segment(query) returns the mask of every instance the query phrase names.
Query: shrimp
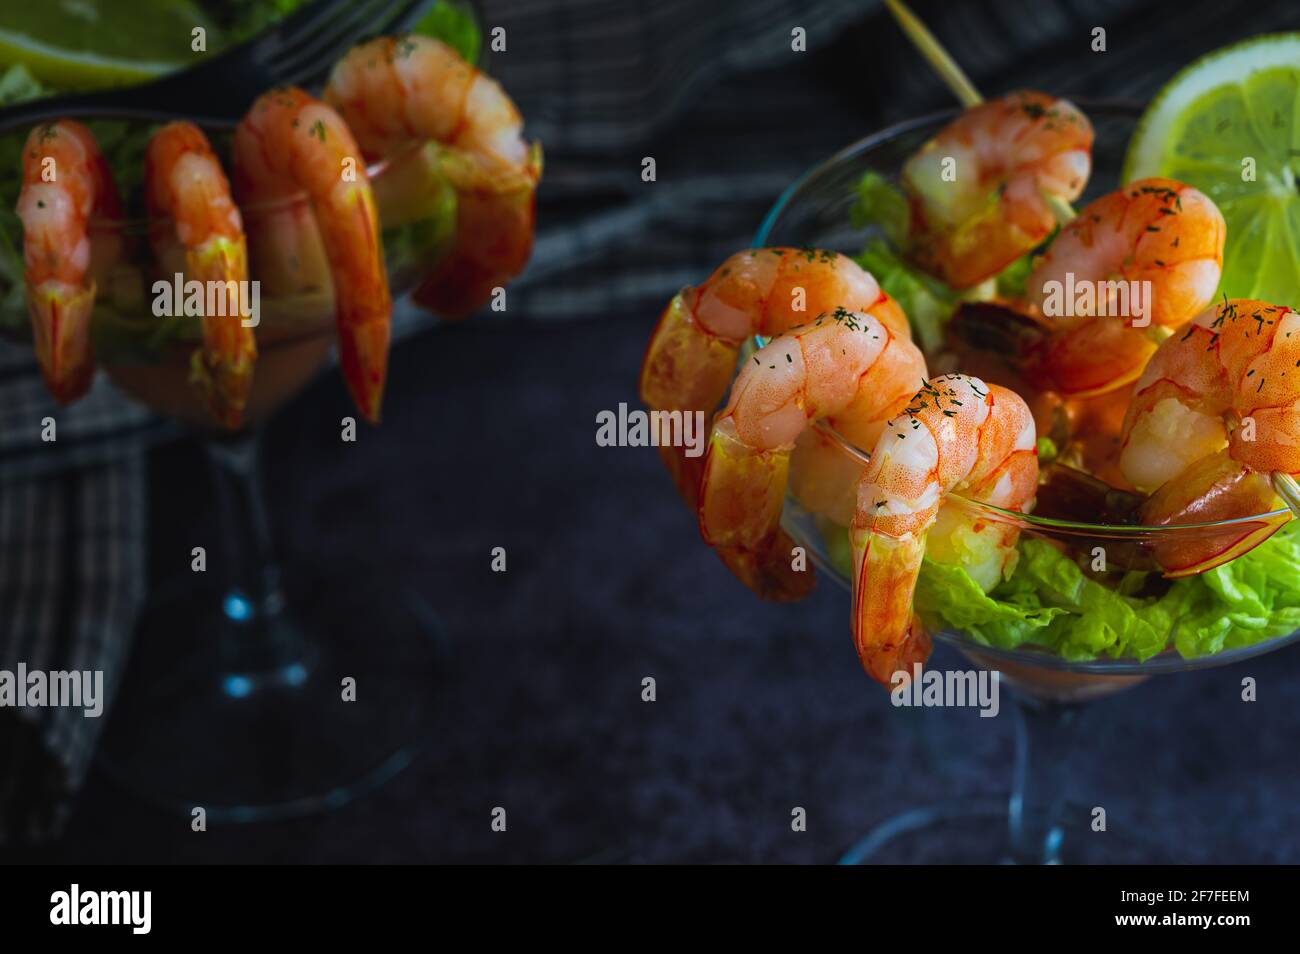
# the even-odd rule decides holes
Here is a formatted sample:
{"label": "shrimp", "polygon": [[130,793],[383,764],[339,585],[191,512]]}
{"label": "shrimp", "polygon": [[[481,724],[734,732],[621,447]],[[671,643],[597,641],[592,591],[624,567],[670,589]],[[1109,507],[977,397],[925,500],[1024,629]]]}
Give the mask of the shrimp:
{"label": "shrimp", "polygon": [[893,415],[903,408],[926,373],[924,357],[913,343],[891,331],[902,311],[885,295],[865,313],[838,308],[773,339],[746,362],[736,380],[729,401],[714,421],[700,489],[699,516],[702,535],[737,577],[764,599],[789,600],[803,596],[813,584],[812,572],[792,568],[792,543],[780,526],[792,448],[813,421],[825,419],[851,441],[870,446]]}
{"label": "shrimp", "polygon": [[[904,312],[888,300],[873,277],[847,257],[830,251],[769,248],[733,254],[700,285],[683,289],[668,303],[653,332],[642,363],[639,385],[641,400],[652,410],[713,412],[727,393],[742,343],[756,335],[776,335],[813,316],[841,308],[850,311],[871,311],[895,336],[910,341],[910,332]],[[703,459],[687,457],[683,449],[661,440],[658,448],[679,492],[693,510],[697,507]]]}
{"label": "shrimp", "polygon": [[[876,444],[857,488],[857,508],[850,531],[854,562],[852,631],[860,659],[869,675],[888,686],[900,670],[910,675],[911,664],[925,662],[930,648],[929,637],[912,613],[912,599],[930,531],[949,493],[959,492],[967,499],[1018,512],[1031,510],[1037,487],[1038,467],[1034,419],[1028,406],[1015,392],[964,374],[949,374],[927,381],[898,416],[891,420]],[[1013,564],[1018,529],[1013,523],[990,523],[990,527],[972,526],[972,531],[990,535],[1005,569]]]}
{"label": "shrimp", "polygon": [[95,249],[91,220],[120,221],[122,204],[107,165],[89,129],[76,121],[64,119],[36,127],[28,136],[23,151],[23,186],[15,209],[23,224],[26,296],[32,326],[35,350],[48,391],[63,405],[74,401],[88,391],[95,369],[90,327],[96,292],[96,259],[113,259],[121,253],[121,241],[113,234],[106,236],[107,251]]}
{"label": "shrimp", "polygon": [[[1142,374],[1124,422],[1120,466],[1126,478],[1142,492],[1153,492],[1140,511],[1147,525],[1209,522],[1262,514],[1281,506],[1269,480],[1272,473],[1300,474],[1300,315],[1288,308],[1256,300],[1226,299],[1198,314],[1186,331],[1164,340]],[[1153,552],[1168,577],[1178,577],[1203,572],[1243,554],[1271,535],[1281,524],[1240,520],[1219,531],[1181,535],[1173,542],[1157,540]]]}
{"label": "shrimp", "polygon": [[257,350],[253,330],[245,324],[240,309],[239,285],[247,281],[247,254],[241,216],[231,197],[228,182],[204,133],[190,122],[172,122],[158,130],[150,140],[145,157],[145,199],[151,224],[150,237],[157,258],[164,261],[177,238],[185,249],[185,272],[189,280],[219,282],[223,292],[216,314],[203,316],[203,347],[194,353],[191,376],[218,424],[231,430],[239,428],[249,392]]}
{"label": "shrimp", "polygon": [[378,421],[385,380],[390,329],[391,303],[375,205],[361,153],[347,125],[334,110],[297,88],[286,87],[259,96],[236,129],[234,145],[234,185],[241,204],[283,201],[304,190],[311,201],[333,278],[340,361],[346,383],[359,410],[372,423]]}
{"label": "shrimp", "polygon": [[1030,359],[1057,391],[1067,397],[1085,397],[1117,389],[1137,379],[1155,349],[1159,335],[1178,329],[1209,304],[1220,279],[1227,224],[1211,199],[1192,187],[1171,179],[1150,178],[1135,181],[1090,203],[1060,233],[1036,264],[1026,284],[1026,292],[1050,332],[1043,345]]}
{"label": "shrimp", "polygon": [[958,289],[970,287],[997,273],[1049,237],[1058,220],[1053,206],[1068,203],[1080,196],[1089,176],[1093,131],[1087,118],[1070,102],[1035,91],[1018,91],[967,109],[909,158],[902,170],[901,182],[910,199],[909,243],[911,256],[924,268]]}
{"label": "shrimp", "polygon": [[[413,295],[418,303],[447,318],[464,318],[482,306],[499,287],[522,270],[531,254],[535,214],[535,191],[541,172],[541,147],[524,142],[520,113],[499,84],[460,57],[454,49],[435,39],[415,35],[377,38],[353,48],[334,67],[323,98],[349,123],[368,158],[390,157],[397,166],[432,161],[453,186],[457,196],[456,247],[441,257],[433,273]],[[390,208],[400,215],[400,197],[381,206],[387,224]],[[410,152],[409,146],[429,142],[438,144],[434,150]],[[384,174],[400,180],[403,168]]]}

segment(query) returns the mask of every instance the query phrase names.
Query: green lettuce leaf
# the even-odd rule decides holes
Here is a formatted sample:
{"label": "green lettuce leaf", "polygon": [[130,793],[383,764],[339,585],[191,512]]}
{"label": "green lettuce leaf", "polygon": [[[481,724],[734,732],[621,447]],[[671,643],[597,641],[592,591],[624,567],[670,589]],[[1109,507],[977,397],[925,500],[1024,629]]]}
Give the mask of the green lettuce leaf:
{"label": "green lettuce leaf", "polygon": [[1043,633],[1066,609],[1046,606],[1029,590],[1001,594],[996,597],[985,594],[981,587],[962,567],[926,560],[918,579],[914,603],[925,624],[933,630],[954,629],[968,634],[978,642],[1004,649],[1013,649],[1028,642],[1041,643],[1045,637]]}
{"label": "green lettuce leaf", "polygon": [[874,227],[879,229],[894,248],[901,248],[905,246],[910,226],[910,209],[908,201],[904,193],[879,172],[869,171],[859,180],[857,187],[857,201],[849,212],[854,227],[863,228]]}
{"label": "green lettuce leaf", "polygon": [[959,303],[956,294],[909,264],[882,238],[871,239],[856,258],[859,265],[872,274],[885,292],[895,299],[907,315],[919,345],[926,353],[934,353],[942,348],[945,325]]}
{"label": "green lettuce leaf", "polygon": [[458,3],[440,0],[412,27],[412,32],[439,39],[457,51],[468,62],[475,65],[478,61],[482,40],[480,27],[468,8]]}
{"label": "green lettuce leaf", "polygon": [[[1300,630],[1300,522],[1290,522],[1257,548],[1229,563],[1193,577],[1177,580],[1159,597],[1133,597],[1122,591],[1139,589],[1147,574],[1131,573],[1120,579],[1114,588],[1087,575],[1074,559],[1044,539],[1022,536],[1015,570],[987,595],[962,566],[924,560],[917,584],[913,605],[929,629],[963,632],[979,643],[1003,649],[1032,645],[1073,660],[1089,660],[1104,656],[1144,660],[1172,647],[1187,659],[1245,646]],[[828,554],[836,567],[848,574],[852,559],[846,531],[823,522]]]}
{"label": "green lettuce leaf", "polygon": [[1291,521],[1264,543],[1237,559],[1192,578],[1178,581],[1173,588],[1186,590],[1186,613],[1177,621],[1174,643],[1183,656],[1193,657],[1248,645],[1288,633],[1300,627],[1300,532],[1295,521]]}
{"label": "green lettuce leaf", "polygon": [[[1010,649],[1029,642],[1071,659],[1083,660],[1104,656],[1146,659],[1172,646],[1186,658],[1248,645],[1288,633],[1300,627],[1300,525],[1291,521],[1267,541],[1234,561],[1197,576],[1178,580],[1160,597],[1133,597],[1090,577],[1071,557],[1043,539],[1021,537],[1019,559],[1012,576],[986,595],[961,567],[924,562],[915,604],[929,626],[960,630],[989,645]],[[1129,583],[1140,583],[1141,574],[1132,574]]]}

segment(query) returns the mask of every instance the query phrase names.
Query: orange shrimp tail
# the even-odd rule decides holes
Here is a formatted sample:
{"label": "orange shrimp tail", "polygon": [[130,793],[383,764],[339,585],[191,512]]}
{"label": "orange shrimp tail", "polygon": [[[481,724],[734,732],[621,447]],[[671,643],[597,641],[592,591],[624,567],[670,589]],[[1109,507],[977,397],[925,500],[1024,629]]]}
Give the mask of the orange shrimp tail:
{"label": "orange shrimp tail", "polygon": [[656,449],[678,493],[691,510],[698,510],[700,499],[700,489],[704,474],[705,457],[692,457],[687,455],[685,448],[662,443]]}
{"label": "orange shrimp tail", "polygon": [[692,315],[686,299],[694,297],[694,289],[675,295],[660,317],[643,358],[639,382],[639,393],[646,405],[654,409],[686,409],[712,412],[723,399],[735,369],[738,346],[705,330]]}
{"label": "orange shrimp tail", "polygon": [[784,530],[779,529],[754,549],[719,545],[714,548],[725,566],[743,583],[761,599],[771,602],[795,602],[806,597],[815,585],[815,572],[810,563],[802,571],[794,568],[796,543]]}
{"label": "orange shrimp tail", "polygon": [[[15,209],[23,228],[24,282],[36,353],[49,391],[63,405],[75,400],[89,390],[94,370],[91,327],[97,280],[122,254],[124,244],[116,223],[122,214],[120,200],[107,165],[90,131],[82,124],[67,118],[33,127],[22,149],[22,186]],[[92,232],[91,221],[101,224]]]}
{"label": "orange shrimp tail", "polygon": [[[694,297],[693,289],[673,297],[657,323],[643,359],[639,381],[639,395],[650,410],[671,410],[712,412],[723,399],[735,367],[739,347],[709,333],[696,322],[685,300]],[[700,484],[703,476],[704,457],[686,457],[685,448],[660,443],[659,452],[679,493],[692,509],[698,508]]]}
{"label": "orange shrimp tail", "polygon": [[1157,538],[1152,544],[1153,554],[1167,577],[1176,578],[1198,574],[1235,559],[1266,540],[1283,525],[1282,521],[1240,519],[1270,512],[1280,505],[1268,478],[1232,459],[1225,450],[1205,457],[1186,468],[1178,478],[1168,481],[1149,498],[1142,508],[1143,522],[1153,526],[1234,521],[1228,526],[1173,535],[1167,540]]}
{"label": "orange shrimp tail", "polygon": [[[338,297],[337,332],[341,369],[353,401],[363,416],[373,425],[379,422],[386,375],[390,334],[391,300],[382,256],[368,253],[378,247],[378,225],[374,203],[369,188],[353,190],[352,216],[322,222],[322,232],[331,264],[346,275],[342,282],[335,280]],[[367,255],[356,255],[357,247],[367,250]],[[357,240],[357,235],[370,235],[373,239]]]}
{"label": "orange shrimp tail", "polygon": [[90,327],[96,291],[93,281],[87,287],[73,288],[58,282],[46,282],[34,287],[29,281],[27,285],[27,301],[32,325],[35,350],[47,388],[60,404],[67,405],[85,394],[94,378],[95,365],[90,340]]}
{"label": "orange shrimp tail", "polygon": [[177,244],[185,248],[185,277],[207,287],[202,318],[203,344],[192,354],[190,380],[217,426],[233,431],[242,425],[257,352],[253,329],[243,323],[246,317],[256,322],[257,299],[248,281],[248,257],[241,217],[231,197],[229,184],[205,134],[191,122],[170,122],[151,137],[144,161],[146,207],[153,222],[149,234],[157,261],[172,261],[171,255]]}
{"label": "orange shrimp tail", "polygon": [[762,599],[781,602],[798,600],[808,594],[815,582],[813,569],[804,555],[800,562],[793,541],[779,525],[787,485],[790,457],[789,449],[755,452],[738,441],[725,421],[714,426],[700,487],[699,517],[702,536],[733,574]]}
{"label": "orange shrimp tail", "polygon": [[[355,159],[363,154],[346,122],[332,109],[296,87],[285,87],[263,94],[251,107],[235,131],[235,190],[243,202],[278,200],[302,188],[309,195],[333,285],[340,364],[349,390],[360,413],[373,424],[379,419],[386,374],[391,302],[375,200],[367,172]],[[341,177],[340,169],[353,173]]]}
{"label": "orange shrimp tail", "polygon": [[412,296],[416,303],[448,320],[463,320],[484,306],[496,291],[523,270],[531,256],[535,226],[535,188],[541,172],[541,147],[534,145],[528,166],[523,172],[481,156],[471,156],[449,148],[442,151],[447,158],[441,163],[457,193],[457,223],[454,249],[441,260],[432,274],[416,289]]}
{"label": "orange shrimp tail", "polygon": [[[191,381],[198,389],[214,421],[225,430],[236,430],[241,426],[251,387],[257,352],[253,328],[245,325],[238,291],[230,290],[217,314],[205,315],[203,319],[204,345],[193,353],[191,364]],[[191,276],[200,281],[245,282],[247,274],[246,239],[241,235],[234,239],[219,238],[187,253],[187,268]]]}
{"label": "orange shrimp tail", "polygon": [[388,321],[372,320],[339,328],[340,364],[351,395],[359,411],[372,425],[379,422],[386,375],[387,358],[390,335],[390,327]]}
{"label": "orange shrimp tail", "polygon": [[912,613],[912,600],[925,549],[923,536],[912,535],[896,539],[860,526],[856,521],[850,532],[854,561],[852,632],[856,649],[865,671],[881,685],[892,686],[900,669],[910,678],[913,664],[926,662],[931,649],[930,637]]}

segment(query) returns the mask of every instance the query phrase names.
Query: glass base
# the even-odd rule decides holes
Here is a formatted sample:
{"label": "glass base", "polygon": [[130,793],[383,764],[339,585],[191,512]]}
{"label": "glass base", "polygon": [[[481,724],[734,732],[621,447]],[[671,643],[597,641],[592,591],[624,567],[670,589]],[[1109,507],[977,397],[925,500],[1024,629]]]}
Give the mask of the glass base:
{"label": "glass base", "polygon": [[208,822],[235,823],[296,817],[336,808],[392,779],[409,765],[434,732],[435,684],[449,645],[436,613],[414,592],[316,572],[294,585],[292,580],[259,608],[240,592],[197,594],[192,590],[155,599],[142,617],[124,682],[108,725],[98,763],[110,777],[163,808],[192,817],[194,808],[204,808]]}
{"label": "glass base", "polygon": [[1027,849],[1018,849],[1012,842],[1008,822],[1008,795],[957,799],[923,806],[904,812],[878,825],[840,857],[840,865],[875,864],[1160,864],[1177,863],[1162,846],[1127,832],[1092,832],[1087,811],[1081,808],[1068,808],[1061,816],[1063,822],[1050,827],[1039,818],[1027,819],[1035,830],[1047,832],[1043,840]]}

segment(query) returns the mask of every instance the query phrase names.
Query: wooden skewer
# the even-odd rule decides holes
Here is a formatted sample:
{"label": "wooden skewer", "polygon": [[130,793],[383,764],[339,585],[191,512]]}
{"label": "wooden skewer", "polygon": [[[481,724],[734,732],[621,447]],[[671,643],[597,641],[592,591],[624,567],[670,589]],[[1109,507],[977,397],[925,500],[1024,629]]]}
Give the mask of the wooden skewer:
{"label": "wooden skewer", "polygon": [[902,0],[885,0],[885,4],[903,31],[945,82],[963,106],[967,108],[983,103],[983,98],[963,71],[924,24],[915,16]]}
{"label": "wooden skewer", "polygon": [[[948,86],[965,109],[980,104],[985,100],[958,64],[918,17],[912,12],[902,0],[884,0],[886,6],[908,38]],[[1075,211],[1069,203],[1054,195],[1043,195],[1059,224],[1065,225],[1075,217]]]}

